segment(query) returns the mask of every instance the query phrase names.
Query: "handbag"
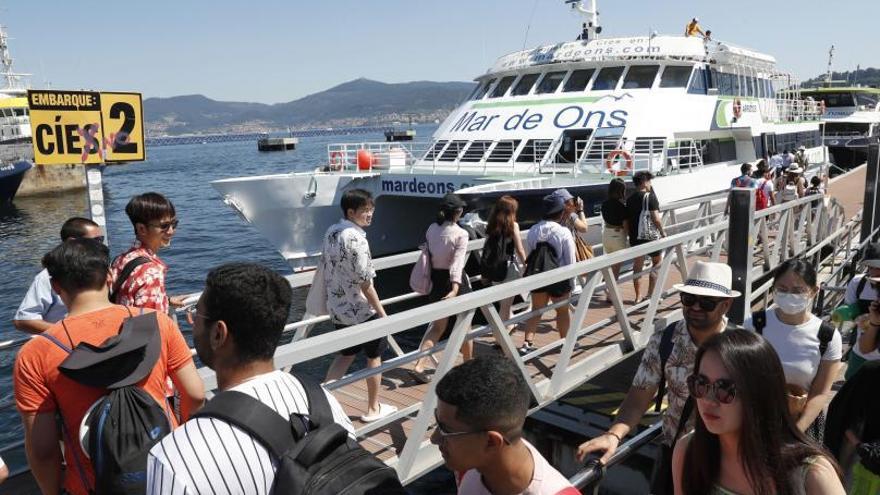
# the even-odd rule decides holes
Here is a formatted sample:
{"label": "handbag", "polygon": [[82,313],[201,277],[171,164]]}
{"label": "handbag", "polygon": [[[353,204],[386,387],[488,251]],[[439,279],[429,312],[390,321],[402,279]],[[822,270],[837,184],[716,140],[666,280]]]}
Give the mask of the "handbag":
{"label": "handbag", "polygon": [[660,239],[661,235],[659,230],[653,220],[653,218],[649,209],[649,197],[650,193],[646,193],[643,197],[643,202],[642,209],[639,216],[637,239],[651,241]]}
{"label": "handbag", "polygon": [[578,262],[590,259],[594,256],[592,248],[579,234],[579,233],[574,226],[574,217],[569,217],[567,224],[574,240],[576,260]]}
{"label": "handbag", "polygon": [[413,267],[410,277],[410,286],[413,291],[421,295],[426,295],[430,293],[432,288],[431,272],[432,270],[431,255],[426,241],[420,248],[421,252],[418,259]]}
{"label": "handbag", "polygon": [[324,262],[322,256],[318,262],[307,296],[305,305],[306,313],[316,316],[322,316],[328,314],[327,303],[327,295],[325,282],[323,274],[323,268]]}

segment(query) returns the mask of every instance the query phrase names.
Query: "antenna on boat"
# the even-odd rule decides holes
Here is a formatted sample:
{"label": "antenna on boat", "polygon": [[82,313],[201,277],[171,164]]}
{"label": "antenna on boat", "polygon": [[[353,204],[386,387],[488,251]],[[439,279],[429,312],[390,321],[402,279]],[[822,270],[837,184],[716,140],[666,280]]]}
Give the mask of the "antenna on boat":
{"label": "antenna on boat", "polygon": [[597,8],[597,0],[590,0],[590,8],[585,7],[586,0],[565,0],[565,3],[570,6],[572,10],[578,13],[585,18],[582,34],[577,39],[585,41],[597,39],[602,30],[599,24],[599,14]]}
{"label": "antenna on boat", "polygon": [[825,87],[831,87],[832,83],[832,64],[834,48],[834,45],[831,45],[828,54],[828,62],[825,81]]}
{"label": "antenna on boat", "polygon": [[0,25],[0,78],[4,79],[5,85],[1,89],[20,89],[24,87],[22,79],[31,75],[29,74],[13,72],[13,59],[10,54],[8,48],[8,36],[6,32],[5,26]]}

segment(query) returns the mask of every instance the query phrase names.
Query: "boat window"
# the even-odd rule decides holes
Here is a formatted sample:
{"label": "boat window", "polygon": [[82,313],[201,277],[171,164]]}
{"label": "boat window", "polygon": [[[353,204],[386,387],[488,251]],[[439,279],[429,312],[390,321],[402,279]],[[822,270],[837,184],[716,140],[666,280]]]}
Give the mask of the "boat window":
{"label": "boat window", "polygon": [[686,87],[692,70],[692,66],[666,66],[662,74],[659,87],[664,88],[682,88]]}
{"label": "boat window", "polygon": [[508,76],[503,78],[502,78],[489,97],[494,98],[504,96],[514,80],[516,76]]}
{"label": "boat window", "polygon": [[25,116],[24,109],[14,109],[15,116]]}
{"label": "boat window", "polygon": [[457,140],[451,142],[441,154],[438,160],[441,161],[455,161],[458,157],[467,144],[467,141],[461,140]]}
{"label": "boat window", "polygon": [[462,156],[461,161],[464,162],[478,162],[482,159],[492,142],[490,141],[473,141]]}
{"label": "boat window", "polygon": [[563,92],[583,92],[596,69],[584,69],[582,70],[577,70],[573,71],[564,85]]}
{"label": "boat window", "polygon": [[471,99],[474,100],[478,100],[483,98],[489,90],[492,85],[496,79],[491,79],[486,82],[475,91]]}
{"label": "boat window", "polygon": [[423,159],[424,160],[434,160],[446,144],[448,142],[445,140],[440,140],[435,142],[433,146],[427,151]]}
{"label": "boat window", "polygon": [[856,93],[856,103],[859,105],[864,105],[870,107],[875,107],[878,103],[878,99],[877,95],[864,93]]}
{"label": "boat window", "polygon": [[654,80],[659,69],[659,65],[647,65],[649,66],[636,65],[629,68],[625,77],[622,89],[635,89],[652,88]]}
{"label": "boat window", "polygon": [[553,140],[548,140],[530,139],[523,148],[523,149],[517,157],[515,162],[532,162],[536,163],[541,161],[546,154]]}
{"label": "boat window", "polygon": [[513,96],[520,96],[529,94],[529,93],[540,75],[538,72],[534,74],[527,74],[522,76],[519,81],[514,88],[511,94]]}
{"label": "boat window", "polygon": [[775,98],[775,89],[773,85],[771,80],[765,80],[766,92],[767,97],[771,98]]}
{"label": "boat window", "polygon": [[707,92],[705,76],[705,72],[703,68],[699,68],[695,70],[688,89],[688,93],[693,94],[706,94]]}
{"label": "boat window", "polygon": [[855,106],[855,101],[851,93],[824,93],[816,96],[816,100],[824,100],[827,107],[850,107]]}
{"label": "boat window", "polygon": [[592,86],[592,90],[614,90],[625,68],[621,66],[619,67],[606,67],[600,70]]}
{"label": "boat window", "polygon": [[557,72],[552,72],[546,73],[536,89],[536,94],[554,93],[558,88],[566,73],[565,71],[559,71]]}
{"label": "boat window", "polygon": [[492,150],[492,151],[486,160],[489,162],[506,162],[512,159],[514,152],[520,143],[520,140],[509,140],[507,141],[499,141]]}

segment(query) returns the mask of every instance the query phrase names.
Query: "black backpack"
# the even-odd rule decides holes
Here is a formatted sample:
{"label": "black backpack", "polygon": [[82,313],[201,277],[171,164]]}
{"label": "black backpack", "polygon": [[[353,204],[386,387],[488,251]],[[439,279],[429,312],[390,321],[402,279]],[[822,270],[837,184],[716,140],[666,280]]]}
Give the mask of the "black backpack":
{"label": "black backpack", "polygon": [[[70,442],[74,458],[72,462],[88,492],[96,494],[142,494],[146,492],[146,471],[147,457],[150,449],[172,430],[170,420],[164,408],[148,393],[134,384],[115,388],[107,388],[107,393],[94,404],[84,422],[89,429],[88,442],[85,446],[95,472],[95,486],[89,488],[76,445],[80,439],[73,439],[61,421],[65,442]],[[96,363],[75,373],[60,367],[59,372],[85,386],[98,387],[103,375],[113,375],[112,367],[119,368],[118,363],[109,361]],[[148,332],[159,332],[157,313],[151,312],[146,314],[126,318],[120,333],[129,326]],[[89,344],[81,344],[72,349],[53,336],[44,333],[39,335],[49,340],[69,354],[75,354],[83,345],[89,348]]]}
{"label": "black backpack", "polygon": [[[538,242],[535,248],[527,257],[523,276],[528,276],[549,271],[559,267],[556,256],[556,252],[552,245],[546,242]],[[571,290],[571,282],[569,278],[534,290],[536,292],[562,293]]]}
{"label": "black backpack", "polygon": [[322,388],[317,383],[297,377],[305,390],[309,406],[308,415],[292,414],[287,421],[271,408],[249,395],[235,391],[221,392],[209,401],[194,417],[210,417],[220,419],[241,429],[263,445],[279,461],[271,492],[280,495],[353,495],[406,494],[394,470],[351,439],[346,430],[334,421],[332,411]]}
{"label": "black backpack", "polygon": [[502,282],[507,278],[508,268],[513,252],[513,239],[509,237],[501,235],[487,237],[482,251],[480,260],[481,274],[484,279],[494,282]]}
{"label": "black backpack", "polygon": [[[823,321],[821,324],[818,334],[820,359],[825,353],[829,344],[833,337],[836,330],[835,327],[827,322]],[[763,329],[765,328],[767,319],[765,310],[760,310],[752,313],[752,326],[758,334],[763,335]]]}

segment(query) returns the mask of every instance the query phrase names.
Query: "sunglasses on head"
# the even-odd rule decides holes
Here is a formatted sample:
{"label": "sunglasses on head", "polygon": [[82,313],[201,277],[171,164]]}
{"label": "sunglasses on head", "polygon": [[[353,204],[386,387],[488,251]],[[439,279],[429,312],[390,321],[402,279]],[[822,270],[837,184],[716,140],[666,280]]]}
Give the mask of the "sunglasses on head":
{"label": "sunglasses on head", "polygon": [[688,390],[693,398],[699,399],[706,398],[717,401],[722,404],[729,404],[733,402],[736,396],[736,385],[732,380],[726,379],[719,379],[714,382],[710,381],[707,377],[701,374],[688,376],[687,381]]}
{"label": "sunglasses on head", "polygon": [[714,311],[721,301],[684,292],[680,292],[680,299],[683,306],[689,307],[698,304],[701,309],[708,312],[710,311]]}
{"label": "sunglasses on head", "polygon": [[169,231],[172,227],[176,230],[179,224],[179,219],[175,219],[171,221],[154,224],[150,224],[151,227],[157,228],[163,231]]}

